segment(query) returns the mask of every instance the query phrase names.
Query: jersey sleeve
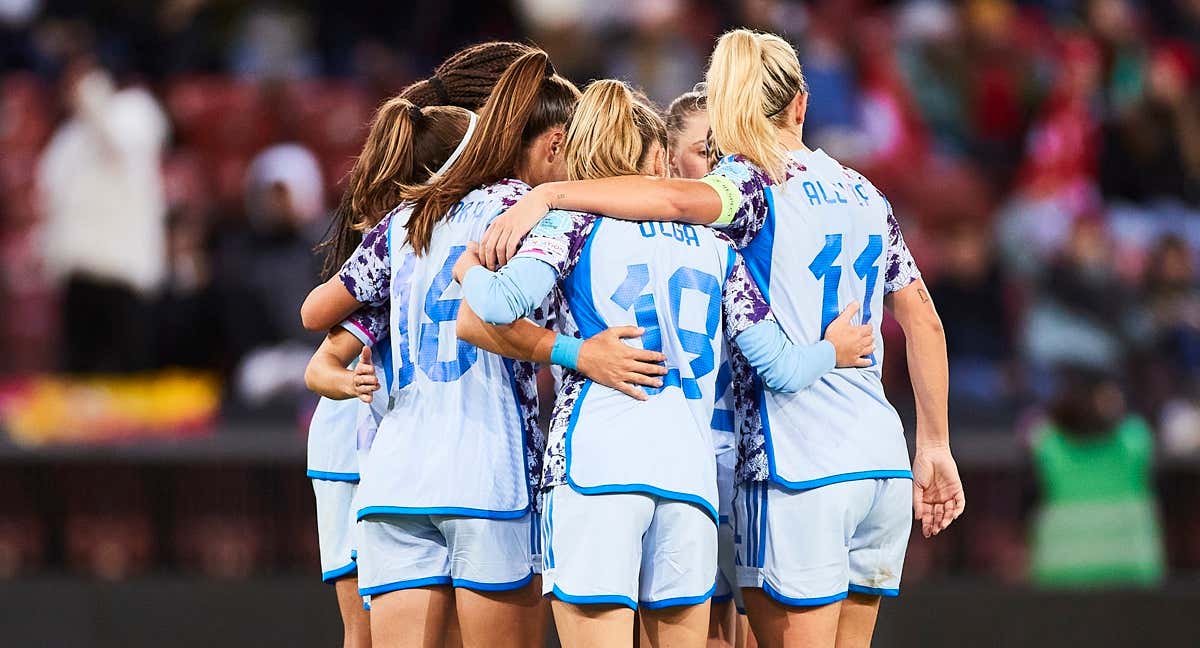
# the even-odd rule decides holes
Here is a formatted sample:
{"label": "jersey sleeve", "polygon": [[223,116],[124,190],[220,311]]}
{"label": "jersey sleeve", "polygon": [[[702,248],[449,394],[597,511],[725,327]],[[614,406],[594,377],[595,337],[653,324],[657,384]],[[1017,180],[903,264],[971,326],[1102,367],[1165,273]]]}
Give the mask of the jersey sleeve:
{"label": "jersey sleeve", "polygon": [[771,183],[770,177],[764,171],[742,156],[735,155],[724,158],[701,181],[713,188],[721,198],[722,208],[721,216],[712,223],[713,227],[721,229],[731,238],[739,249],[754,239],[767,219],[769,210],[766,192]]}
{"label": "jersey sleeve", "polygon": [[374,306],[368,305],[360,308],[340,324],[341,328],[347,330],[366,346],[373,346],[386,337],[389,324],[390,312],[387,306],[380,305]]}
{"label": "jersey sleeve", "polygon": [[889,240],[887,250],[885,278],[885,294],[898,291],[920,278],[921,274],[911,254],[904,241],[900,227],[892,211],[889,202],[887,220],[889,235]]}
{"label": "jersey sleeve", "polygon": [[391,247],[389,243],[391,216],[390,213],[365,235],[362,242],[340,269],[338,277],[349,293],[359,302],[378,306],[387,302],[390,291]]}
{"label": "jersey sleeve", "polygon": [[731,340],[754,325],[764,321],[775,321],[775,317],[761,291],[751,275],[741,255],[735,250],[730,242],[722,237],[724,244],[728,246],[727,276],[722,291],[722,304],[727,338]]}
{"label": "jersey sleeve", "polygon": [[595,224],[597,216],[587,213],[558,210],[552,210],[528,234],[514,258],[530,258],[539,260],[554,269],[558,278],[566,277],[572,271]]}

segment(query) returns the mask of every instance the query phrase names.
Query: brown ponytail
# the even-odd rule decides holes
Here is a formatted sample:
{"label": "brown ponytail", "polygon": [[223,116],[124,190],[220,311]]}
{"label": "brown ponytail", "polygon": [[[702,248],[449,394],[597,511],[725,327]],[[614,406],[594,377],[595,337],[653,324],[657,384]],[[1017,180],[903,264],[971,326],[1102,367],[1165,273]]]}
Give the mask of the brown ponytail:
{"label": "brown ponytail", "polygon": [[520,43],[501,41],[491,41],[470,46],[453,54],[435,69],[433,76],[410,85],[400,92],[400,96],[409,100],[418,106],[453,105],[477,112],[486,101],[501,74],[519,57],[535,50],[531,47]]}
{"label": "brown ponytail", "polygon": [[408,241],[419,255],[426,253],[435,226],[469,192],[480,185],[493,183],[511,175],[520,161],[525,146],[548,129],[565,124],[580,94],[573,84],[554,73],[546,52],[535,50],[518,58],[501,76],[484,106],[475,132],[459,159],[446,173],[440,174],[426,185],[406,187],[402,197],[415,203],[407,228]]}
{"label": "brown ponytail", "polygon": [[377,110],[362,150],[347,177],[346,189],[336,210],[327,237],[317,248],[327,250],[322,274],[327,278],[337,271],[357,246],[363,233],[378,223],[386,213],[400,203],[402,190],[405,186],[425,182],[450,155],[463,138],[471,115],[464,109],[445,106],[438,106],[421,109],[407,99],[396,97],[385,101]]}

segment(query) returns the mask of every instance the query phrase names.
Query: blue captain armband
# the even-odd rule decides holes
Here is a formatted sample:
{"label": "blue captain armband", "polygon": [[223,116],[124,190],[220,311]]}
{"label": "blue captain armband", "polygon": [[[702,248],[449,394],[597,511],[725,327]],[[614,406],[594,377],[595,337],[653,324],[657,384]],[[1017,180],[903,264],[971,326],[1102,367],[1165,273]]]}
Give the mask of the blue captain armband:
{"label": "blue captain armband", "polygon": [[575,371],[578,357],[583,340],[569,336],[561,334],[556,335],[555,341],[552,348],[550,358],[552,363]]}

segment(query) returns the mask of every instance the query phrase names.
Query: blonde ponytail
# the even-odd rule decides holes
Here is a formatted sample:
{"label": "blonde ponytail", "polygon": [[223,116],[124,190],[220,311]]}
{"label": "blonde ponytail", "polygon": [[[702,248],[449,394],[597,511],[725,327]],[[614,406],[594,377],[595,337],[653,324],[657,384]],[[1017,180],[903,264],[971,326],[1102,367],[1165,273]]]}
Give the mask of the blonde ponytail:
{"label": "blonde ponytail", "polygon": [[599,80],[590,84],[581,97],[569,126],[565,143],[568,178],[572,180],[590,179],[639,174],[656,142],[666,150],[666,127],[661,117],[645,98],[638,96],[624,83],[616,80]]}
{"label": "blonde ponytail", "polygon": [[740,29],[728,32],[720,37],[712,55],[706,77],[707,103],[711,127],[716,144],[725,153],[740,153],[765,170],[774,181],[783,181],[788,150],[780,141],[778,132],[786,109],[796,95],[807,91],[798,58],[792,46],[778,36]]}

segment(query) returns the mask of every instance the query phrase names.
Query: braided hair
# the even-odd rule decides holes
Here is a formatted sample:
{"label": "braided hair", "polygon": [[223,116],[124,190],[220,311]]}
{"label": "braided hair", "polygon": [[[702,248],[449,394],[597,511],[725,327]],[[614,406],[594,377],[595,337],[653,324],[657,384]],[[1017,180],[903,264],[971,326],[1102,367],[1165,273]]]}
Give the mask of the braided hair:
{"label": "braided hair", "polygon": [[469,46],[453,54],[435,69],[433,76],[412,84],[401,91],[400,96],[421,107],[437,105],[450,105],[477,111],[482,107],[499,77],[517,58],[534,50],[529,46],[514,42],[494,41]]}

